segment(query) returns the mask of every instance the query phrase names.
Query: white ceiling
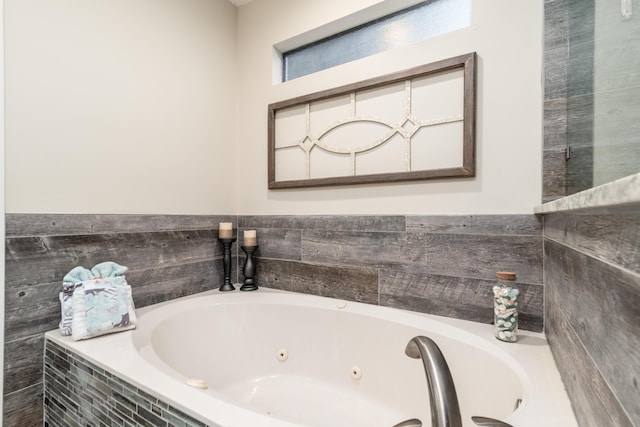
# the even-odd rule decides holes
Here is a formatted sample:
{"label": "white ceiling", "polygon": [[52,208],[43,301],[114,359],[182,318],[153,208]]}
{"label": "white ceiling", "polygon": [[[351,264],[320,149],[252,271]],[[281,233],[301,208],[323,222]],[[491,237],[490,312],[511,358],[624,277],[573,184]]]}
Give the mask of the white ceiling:
{"label": "white ceiling", "polygon": [[231,3],[237,6],[240,6],[251,2],[253,0],[229,0]]}

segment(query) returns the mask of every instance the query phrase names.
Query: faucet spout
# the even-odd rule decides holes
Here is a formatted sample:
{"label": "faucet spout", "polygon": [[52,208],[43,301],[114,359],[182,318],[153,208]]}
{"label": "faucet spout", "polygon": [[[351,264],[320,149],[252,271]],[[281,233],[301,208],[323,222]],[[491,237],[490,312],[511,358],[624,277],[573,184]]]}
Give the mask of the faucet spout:
{"label": "faucet spout", "polygon": [[405,354],[411,358],[422,359],[427,380],[429,391],[431,413],[432,423],[432,427],[462,427],[462,423],[459,405],[452,376],[442,353],[434,341],[427,337],[423,336],[417,336],[410,340],[405,350]]}

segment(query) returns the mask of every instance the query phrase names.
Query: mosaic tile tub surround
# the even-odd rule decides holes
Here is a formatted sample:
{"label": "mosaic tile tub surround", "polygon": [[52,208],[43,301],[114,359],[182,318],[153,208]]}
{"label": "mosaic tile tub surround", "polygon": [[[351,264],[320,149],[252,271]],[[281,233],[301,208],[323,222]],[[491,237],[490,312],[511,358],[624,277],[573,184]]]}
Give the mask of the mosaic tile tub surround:
{"label": "mosaic tile tub surround", "polygon": [[186,414],[173,406],[130,384],[113,374],[104,370],[74,353],[67,350],[50,340],[45,340],[44,371],[44,425],[48,427],[77,427],[92,426],[145,427],[149,426],[166,427],[208,427],[208,425]]}

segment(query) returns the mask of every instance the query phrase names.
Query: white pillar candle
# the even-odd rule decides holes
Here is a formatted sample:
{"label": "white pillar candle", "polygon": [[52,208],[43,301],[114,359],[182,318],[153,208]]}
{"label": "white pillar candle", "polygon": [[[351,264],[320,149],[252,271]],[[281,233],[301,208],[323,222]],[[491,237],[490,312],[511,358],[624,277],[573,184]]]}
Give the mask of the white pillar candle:
{"label": "white pillar candle", "polygon": [[233,232],[232,223],[228,222],[223,222],[219,223],[219,238],[232,238],[233,236]]}
{"label": "white pillar candle", "polygon": [[243,245],[246,246],[257,246],[257,241],[256,230],[245,230],[244,232],[244,236]]}

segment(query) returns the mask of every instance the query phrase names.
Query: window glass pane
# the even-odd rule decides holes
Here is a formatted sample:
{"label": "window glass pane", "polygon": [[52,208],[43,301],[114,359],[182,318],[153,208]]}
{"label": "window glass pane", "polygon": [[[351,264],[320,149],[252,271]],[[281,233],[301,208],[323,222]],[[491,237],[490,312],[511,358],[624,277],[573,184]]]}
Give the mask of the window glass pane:
{"label": "window glass pane", "polygon": [[396,13],[381,18],[283,54],[283,80],[288,81],[315,72],[391,49],[407,45],[462,28],[470,26],[470,0],[430,0]]}

